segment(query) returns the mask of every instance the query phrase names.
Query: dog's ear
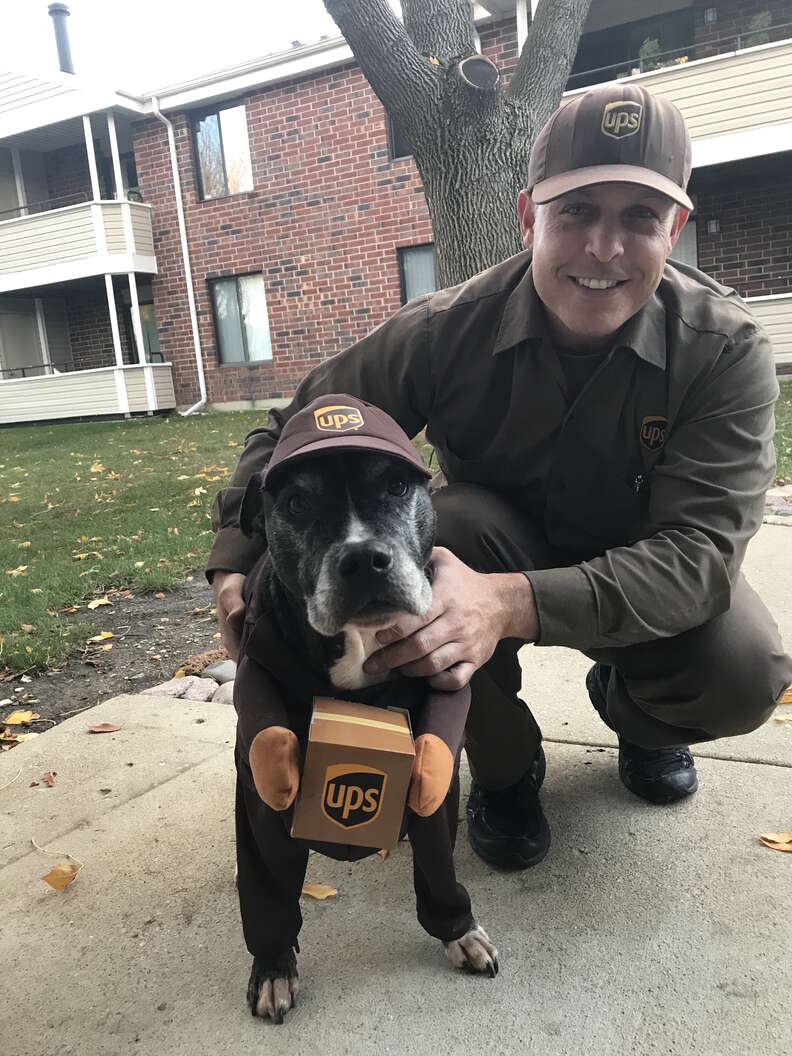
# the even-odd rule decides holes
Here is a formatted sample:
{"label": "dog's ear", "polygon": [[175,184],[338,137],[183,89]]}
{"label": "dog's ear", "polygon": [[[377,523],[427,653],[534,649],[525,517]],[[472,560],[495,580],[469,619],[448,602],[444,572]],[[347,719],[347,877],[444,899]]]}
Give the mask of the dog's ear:
{"label": "dog's ear", "polygon": [[264,514],[265,506],[262,476],[257,473],[249,481],[241,504],[239,516],[239,527],[246,536],[251,537],[258,533],[265,534]]}

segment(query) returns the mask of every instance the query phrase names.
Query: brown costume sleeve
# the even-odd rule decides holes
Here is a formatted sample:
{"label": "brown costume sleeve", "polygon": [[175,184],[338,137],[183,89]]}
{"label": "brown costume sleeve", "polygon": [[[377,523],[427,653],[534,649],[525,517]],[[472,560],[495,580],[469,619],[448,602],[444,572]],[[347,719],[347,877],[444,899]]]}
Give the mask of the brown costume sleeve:
{"label": "brown costume sleeve", "polygon": [[429,816],[439,809],[446,797],[453,775],[455,763],[464,741],[464,733],[470,702],[470,687],[466,686],[456,692],[441,692],[430,689],[423,705],[413,717],[413,730],[415,742],[415,757],[408,801],[413,811],[422,816]]}
{"label": "brown costume sleeve", "polygon": [[289,726],[289,713],[278,686],[264,668],[248,657],[244,657],[238,669],[234,687],[234,702],[238,716],[237,732],[239,747],[246,756],[257,792],[262,800],[275,811],[286,810],[293,803],[299,787],[300,769],[300,752],[297,734]]}

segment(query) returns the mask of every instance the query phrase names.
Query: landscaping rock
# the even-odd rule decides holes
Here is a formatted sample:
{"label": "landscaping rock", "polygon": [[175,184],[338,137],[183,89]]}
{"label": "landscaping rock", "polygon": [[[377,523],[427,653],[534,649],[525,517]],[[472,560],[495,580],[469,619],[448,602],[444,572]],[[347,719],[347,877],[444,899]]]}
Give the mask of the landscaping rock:
{"label": "landscaping rock", "polygon": [[202,701],[211,700],[217,688],[217,683],[213,680],[190,675],[168,681],[142,691],[145,695],[164,695],[184,699]]}
{"label": "landscaping rock", "polygon": [[217,683],[222,684],[233,681],[236,674],[236,663],[230,659],[226,659],[221,661],[210,664],[202,671],[203,677],[213,678]]}
{"label": "landscaping rock", "polygon": [[211,699],[213,703],[217,703],[231,705],[233,704],[233,689],[234,685],[233,681],[229,681],[217,686],[214,694]]}
{"label": "landscaping rock", "polygon": [[792,484],[773,488],[766,493],[764,519],[765,523],[778,524],[792,526]]}

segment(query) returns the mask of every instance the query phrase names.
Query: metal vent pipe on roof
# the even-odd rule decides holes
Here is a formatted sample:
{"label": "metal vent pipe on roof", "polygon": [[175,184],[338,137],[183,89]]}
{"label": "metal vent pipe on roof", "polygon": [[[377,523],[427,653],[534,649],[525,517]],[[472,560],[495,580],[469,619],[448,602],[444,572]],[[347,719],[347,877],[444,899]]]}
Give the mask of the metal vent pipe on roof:
{"label": "metal vent pipe on roof", "polygon": [[49,3],[48,12],[53,21],[60,68],[62,72],[74,74],[74,70],[71,57],[69,37],[66,21],[70,13],[67,5],[63,3]]}

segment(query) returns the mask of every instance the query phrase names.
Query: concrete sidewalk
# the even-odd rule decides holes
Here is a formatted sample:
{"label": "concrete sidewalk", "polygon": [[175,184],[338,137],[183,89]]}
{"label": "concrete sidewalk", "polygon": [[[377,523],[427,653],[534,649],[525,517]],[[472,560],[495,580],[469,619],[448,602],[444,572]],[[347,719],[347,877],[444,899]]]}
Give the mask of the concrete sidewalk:
{"label": "concrete sidewalk", "polygon": [[[409,847],[403,844],[390,858],[347,865],[311,855],[307,879],[333,884],[339,897],[326,903],[305,902],[299,1005],[281,1028],[250,1018],[243,1001],[250,962],[242,940],[233,879],[233,710],[227,706],[139,696],[119,696],[0,756],[0,785],[22,774],[0,793],[0,968],[6,1012],[0,1048],[5,1056],[267,1054],[457,1053],[643,1056],[695,1053],[699,1056],[785,1056],[792,1051],[792,1022],[787,1012],[792,983],[792,857],[763,848],[756,833],[792,828],[792,724],[772,722],[750,736],[697,749],[701,789],[687,803],[657,809],[631,796],[618,782],[611,736],[590,710],[582,680],[588,662],[567,650],[525,650],[525,690],[545,730],[548,772],[543,799],[554,835],[550,855],[537,869],[498,875],[474,857],[461,833],[457,855],[459,875],[471,892],[478,917],[500,947],[502,971],[496,980],[456,975],[414,918]],[[778,619],[788,647],[792,642],[792,532],[766,525],[751,547],[745,571]],[[43,846],[76,855],[85,865],[72,887],[58,894],[38,879],[56,862],[31,848],[31,835]],[[123,728],[115,734],[88,735],[88,725],[111,720]],[[48,770],[57,770],[55,787],[28,787]]]}

